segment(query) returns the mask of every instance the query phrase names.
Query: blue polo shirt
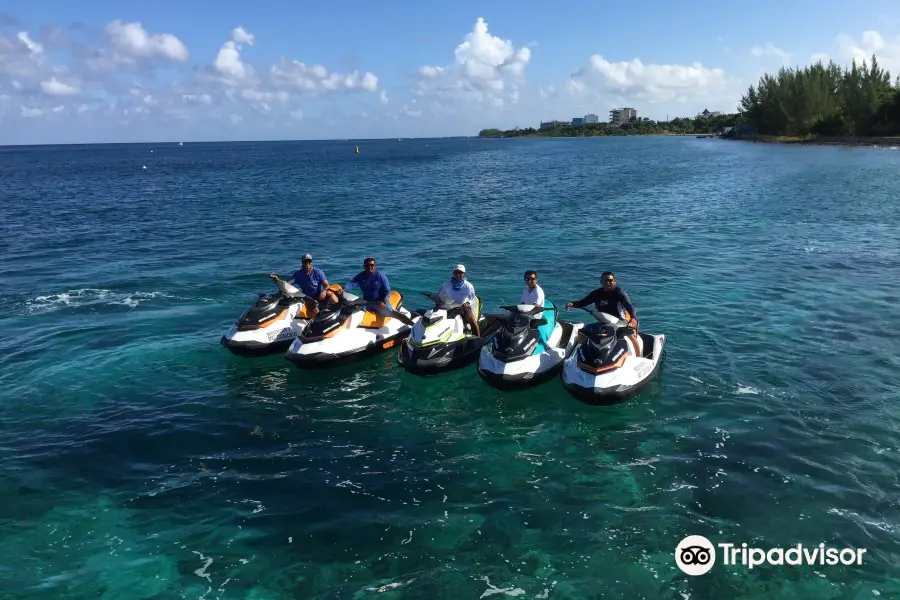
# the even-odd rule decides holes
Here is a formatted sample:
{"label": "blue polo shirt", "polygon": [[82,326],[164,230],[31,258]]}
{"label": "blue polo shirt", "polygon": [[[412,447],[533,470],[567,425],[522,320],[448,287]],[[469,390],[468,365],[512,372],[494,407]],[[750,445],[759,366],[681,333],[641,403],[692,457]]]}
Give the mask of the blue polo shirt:
{"label": "blue polo shirt", "polygon": [[362,291],[363,299],[368,302],[387,302],[391,289],[387,277],[379,271],[370,274],[364,271],[356,275],[344,289],[346,292],[355,287],[359,287]]}
{"label": "blue polo shirt", "polygon": [[302,268],[294,273],[290,281],[302,291],[306,295],[316,297],[321,291],[325,289],[324,283],[327,279],[325,273],[319,268],[313,267],[308,275]]}

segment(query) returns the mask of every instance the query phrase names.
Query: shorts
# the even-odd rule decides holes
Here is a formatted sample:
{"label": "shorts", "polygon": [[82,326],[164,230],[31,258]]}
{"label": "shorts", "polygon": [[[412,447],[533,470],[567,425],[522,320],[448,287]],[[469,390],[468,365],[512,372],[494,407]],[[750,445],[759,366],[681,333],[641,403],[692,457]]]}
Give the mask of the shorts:
{"label": "shorts", "polygon": [[385,317],[391,316],[394,311],[394,307],[387,301],[384,302],[385,305],[384,308],[378,308],[379,303],[375,302],[367,303],[365,306],[366,310],[368,310]]}
{"label": "shorts", "polygon": [[335,304],[332,300],[330,291],[326,289],[326,296],[324,300],[320,300],[315,296],[305,296],[304,301],[309,309],[317,308],[322,309],[327,308]]}

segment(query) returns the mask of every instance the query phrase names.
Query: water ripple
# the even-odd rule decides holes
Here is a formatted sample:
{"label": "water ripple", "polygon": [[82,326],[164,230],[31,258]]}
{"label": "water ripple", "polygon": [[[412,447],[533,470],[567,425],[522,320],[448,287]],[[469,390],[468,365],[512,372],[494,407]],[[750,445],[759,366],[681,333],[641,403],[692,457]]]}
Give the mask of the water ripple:
{"label": "water ripple", "polygon": [[[900,181],[897,152],[781,147],[679,138],[549,140],[390,140],[347,142],[0,149],[2,180],[0,278],[0,353],[3,537],[9,563],[0,569],[3,589],[33,598],[80,597],[465,597],[629,597],[897,597],[898,421],[898,357],[890,337],[900,324],[895,304],[900,237],[892,223]],[[488,388],[470,368],[430,379],[407,375],[391,353],[325,372],[299,372],[280,356],[250,361],[230,356],[217,338],[269,283],[267,273],[289,274],[308,250],[333,282],[346,283],[370,254],[412,307],[425,304],[417,292],[437,289],[456,262],[464,262],[488,310],[519,298],[523,270],[536,268],[547,295],[561,306],[594,288],[601,270],[613,270],[638,307],[643,329],[668,335],[664,370],[641,396],[602,410],[576,402],[555,382],[511,395]],[[685,578],[673,563],[674,546],[687,534],[766,547],[824,543],[868,549],[861,566],[747,569],[720,567],[704,578]],[[267,242],[275,228],[289,243]],[[272,221],[273,206],[288,222]]]}

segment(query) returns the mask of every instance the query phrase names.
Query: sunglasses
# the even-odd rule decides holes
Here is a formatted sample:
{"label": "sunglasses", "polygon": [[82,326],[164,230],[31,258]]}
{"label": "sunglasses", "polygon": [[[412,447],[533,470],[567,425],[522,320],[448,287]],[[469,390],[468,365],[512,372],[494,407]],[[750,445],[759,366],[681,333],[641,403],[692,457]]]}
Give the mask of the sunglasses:
{"label": "sunglasses", "polygon": [[525,281],[533,281],[537,278],[533,276],[530,276],[525,278]]}
{"label": "sunglasses", "polygon": [[603,280],[603,283],[613,283],[615,280],[611,278],[607,278]]}
{"label": "sunglasses", "polygon": [[366,263],[365,262],[364,267],[374,267],[376,266],[375,263]]}

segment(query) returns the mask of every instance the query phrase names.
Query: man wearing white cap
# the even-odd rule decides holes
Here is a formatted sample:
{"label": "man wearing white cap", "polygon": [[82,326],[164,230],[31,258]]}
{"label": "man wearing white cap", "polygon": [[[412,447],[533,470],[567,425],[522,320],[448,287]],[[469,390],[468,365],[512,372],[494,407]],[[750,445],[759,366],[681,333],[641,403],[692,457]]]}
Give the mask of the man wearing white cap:
{"label": "man wearing white cap", "polygon": [[474,334],[480,337],[480,329],[471,307],[471,303],[475,301],[476,297],[474,287],[470,282],[466,280],[466,270],[465,266],[461,264],[457,264],[454,268],[451,278],[446,281],[440,289],[438,294],[440,298],[454,302],[463,304],[463,319],[469,323]]}

